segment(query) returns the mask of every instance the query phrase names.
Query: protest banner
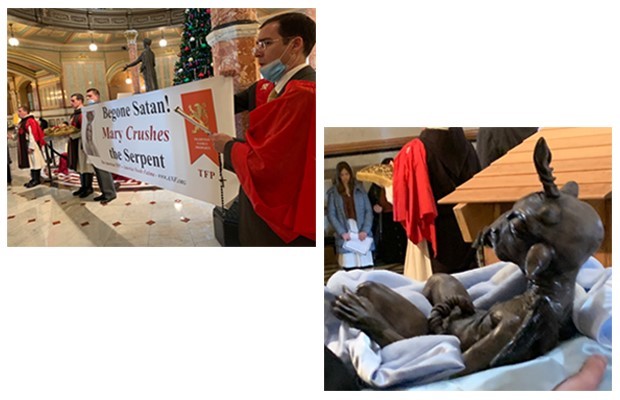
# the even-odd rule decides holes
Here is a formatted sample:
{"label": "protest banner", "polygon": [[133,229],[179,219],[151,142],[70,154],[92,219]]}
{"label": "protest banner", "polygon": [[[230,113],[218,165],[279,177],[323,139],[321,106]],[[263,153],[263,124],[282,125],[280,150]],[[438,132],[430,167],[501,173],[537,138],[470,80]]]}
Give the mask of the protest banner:
{"label": "protest banner", "polygon": [[[98,168],[129,177],[220,206],[220,173],[219,158],[207,131],[189,122],[175,110],[178,106],[195,121],[199,121],[212,132],[235,133],[232,78],[215,77],[133,96],[83,107],[82,142],[89,161]],[[235,175],[222,168],[224,180],[224,202],[231,200],[238,193],[238,181]]]}

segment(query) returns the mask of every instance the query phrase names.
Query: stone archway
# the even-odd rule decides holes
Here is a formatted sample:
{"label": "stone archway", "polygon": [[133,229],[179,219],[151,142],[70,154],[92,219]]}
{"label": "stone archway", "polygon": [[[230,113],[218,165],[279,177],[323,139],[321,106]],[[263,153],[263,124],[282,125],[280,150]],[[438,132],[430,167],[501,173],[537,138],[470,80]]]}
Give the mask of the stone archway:
{"label": "stone archway", "polygon": [[42,57],[31,54],[25,51],[8,49],[7,52],[7,63],[16,65],[20,65],[29,64],[52,75],[60,76],[62,72],[61,66],[46,59]]}
{"label": "stone archway", "polygon": [[33,81],[26,78],[22,79],[17,85],[17,94],[18,106],[24,105],[28,105],[31,111],[36,110],[36,105],[34,95],[33,85]]}

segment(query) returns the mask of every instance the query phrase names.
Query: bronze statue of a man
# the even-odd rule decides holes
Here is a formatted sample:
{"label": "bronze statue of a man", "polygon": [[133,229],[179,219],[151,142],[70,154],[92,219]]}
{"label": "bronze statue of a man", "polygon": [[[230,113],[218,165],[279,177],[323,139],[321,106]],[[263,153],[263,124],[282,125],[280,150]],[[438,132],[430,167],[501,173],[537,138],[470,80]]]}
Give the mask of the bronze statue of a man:
{"label": "bronze statue of a man", "polygon": [[147,92],[158,89],[155,66],[155,56],[153,52],[150,48],[152,41],[148,38],[143,39],[144,49],[138,58],[132,62],[124,66],[123,71],[128,70],[126,69],[141,63],[140,71],[143,76]]}

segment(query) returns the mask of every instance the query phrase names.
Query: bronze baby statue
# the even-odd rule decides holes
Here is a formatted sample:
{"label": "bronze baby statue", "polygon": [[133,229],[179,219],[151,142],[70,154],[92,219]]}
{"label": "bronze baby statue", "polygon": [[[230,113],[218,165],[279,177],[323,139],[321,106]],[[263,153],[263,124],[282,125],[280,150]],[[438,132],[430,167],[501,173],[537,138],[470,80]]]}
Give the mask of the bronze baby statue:
{"label": "bronze baby statue", "polygon": [[479,234],[474,246],[491,246],[500,260],[513,262],[519,266],[528,281],[526,291],[509,300],[495,304],[488,310],[475,309],[467,291],[457,279],[447,274],[434,274],[426,283],[423,293],[433,306],[428,319],[406,299],[380,283],[368,282],[359,285],[355,293],[347,290],[333,301],[332,308],[335,315],[353,327],[361,330],[382,347],[399,340],[426,334],[450,334],[459,337],[465,368],[457,377],[489,368],[526,361],[539,356],[554,348],[560,340],[570,338],[576,331],[572,321],[572,309],[576,277],[581,266],[601,245],[604,233],[601,220],[593,207],[577,199],[578,185],[571,181],[558,190],[550,166],[551,154],[544,138],[539,138],[534,151],[534,163],[544,190],[529,195],[517,201],[512,208]]}

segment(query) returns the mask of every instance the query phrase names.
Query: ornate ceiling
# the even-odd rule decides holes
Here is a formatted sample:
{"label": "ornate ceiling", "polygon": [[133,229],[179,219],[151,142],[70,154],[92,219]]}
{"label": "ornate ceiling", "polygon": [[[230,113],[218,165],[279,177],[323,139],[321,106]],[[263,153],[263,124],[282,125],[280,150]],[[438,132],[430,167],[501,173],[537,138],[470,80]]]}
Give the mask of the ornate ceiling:
{"label": "ornate ceiling", "polygon": [[[86,51],[92,39],[103,51],[122,51],[127,42],[123,32],[128,29],[139,30],[139,38],[150,37],[157,43],[163,32],[169,46],[173,47],[179,43],[184,21],[184,8],[168,9],[150,9],[146,8],[132,9],[59,9],[49,8],[31,9],[7,8],[7,22],[12,24],[14,35],[20,42],[20,46],[14,48],[7,46],[10,70],[30,76],[43,72],[41,68],[19,57],[15,57],[13,53],[34,49],[50,50],[59,52],[70,51]],[[292,9],[274,8],[258,8],[257,13],[259,21]]]}
{"label": "ornate ceiling", "polygon": [[41,8],[21,9],[15,8],[7,11],[10,17],[24,21],[31,25],[42,26],[49,26],[71,30],[109,32],[128,29],[142,30],[156,28],[163,26],[178,25],[184,22],[184,9],[180,8],[174,9],[67,9]]}
{"label": "ornate ceiling", "polygon": [[[120,48],[125,45],[127,41],[123,33],[127,28],[119,28],[119,30],[111,32],[99,31],[79,31],[53,27],[39,27],[9,20],[13,25],[13,30],[16,38],[18,38],[21,44],[34,47],[43,47],[57,51],[66,50],[77,50],[77,47],[73,48],[72,44],[82,48],[91,42],[91,35],[93,40],[98,46],[105,45],[119,45],[115,47]],[[180,26],[168,26],[163,28],[151,29],[142,29],[138,30],[141,36],[150,37],[156,39],[160,38],[162,29],[167,39],[180,36],[182,30]]]}
{"label": "ornate ceiling", "polygon": [[[126,39],[123,34],[126,29],[137,29],[142,37],[160,38],[162,29],[167,39],[181,36],[184,19],[184,9],[79,9],[28,9],[8,8],[7,13],[8,23],[12,23],[15,37],[25,44],[33,46],[37,45],[42,47],[50,45],[56,50],[60,50],[57,46],[76,45],[82,46],[90,43],[92,34],[93,39],[98,45],[115,44],[122,46],[126,44]],[[258,8],[257,13],[259,20],[263,20],[272,15],[286,11],[291,9],[277,8]]]}

